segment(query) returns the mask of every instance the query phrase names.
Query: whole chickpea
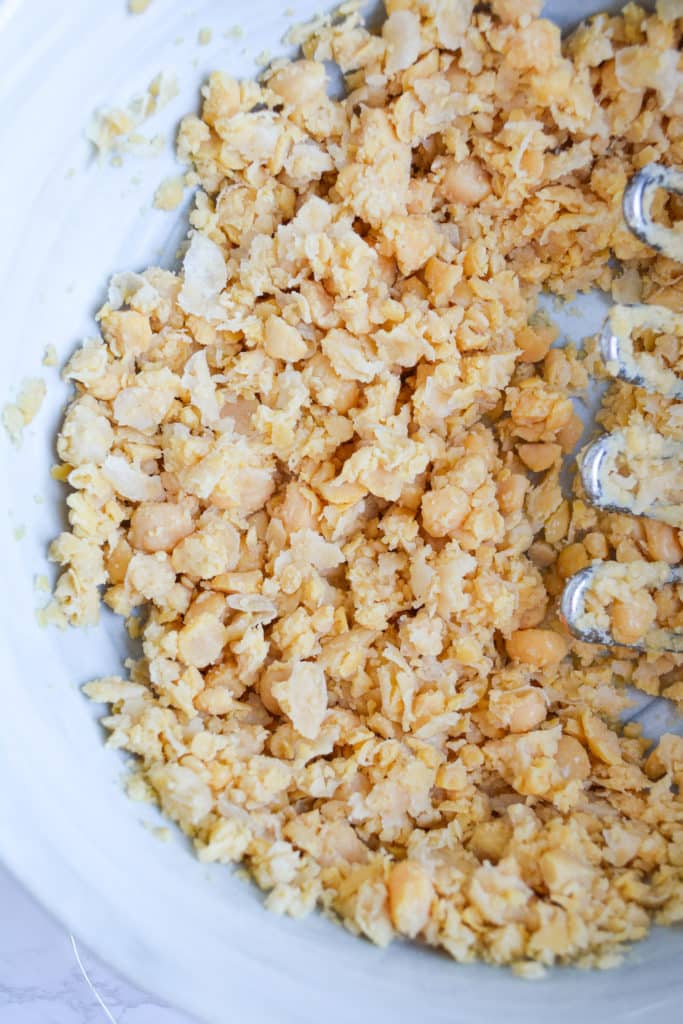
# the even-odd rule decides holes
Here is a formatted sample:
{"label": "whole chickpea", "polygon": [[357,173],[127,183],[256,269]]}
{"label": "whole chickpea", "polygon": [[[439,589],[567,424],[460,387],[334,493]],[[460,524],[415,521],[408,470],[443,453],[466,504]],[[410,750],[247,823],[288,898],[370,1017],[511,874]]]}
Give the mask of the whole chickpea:
{"label": "whole chickpea", "polygon": [[138,506],[132,514],[128,538],[132,547],[149,553],[161,551],[169,551],[193,531],[193,519],[190,507],[170,502],[160,502],[158,503],[145,503]]}
{"label": "whole chickpea", "polygon": [[530,687],[518,694],[510,712],[509,727],[511,732],[516,733],[526,732],[536,727],[545,719],[547,712],[546,700],[542,690],[535,687]]}
{"label": "whole chickpea", "polygon": [[569,545],[560,552],[557,562],[558,573],[565,579],[573,575],[589,565],[590,560],[584,544],[580,542],[577,542]]}
{"label": "whole chickpea", "polygon": [[561,776],[565,779],[570,780],[575,779],[584,780],[589,777],[591,770],[591,762],[586,750],[576,738],[565,734],[559,740],[556,756],[556,760]]}
{"label": "whole chickpea", "polygon": [[532,628],[518,630],[512,633],[506,642],[507,654],[514,660],[537,667],[544,667],[559,663],[567,653],[567,644],[565,639],[558,633],[552,630]]}

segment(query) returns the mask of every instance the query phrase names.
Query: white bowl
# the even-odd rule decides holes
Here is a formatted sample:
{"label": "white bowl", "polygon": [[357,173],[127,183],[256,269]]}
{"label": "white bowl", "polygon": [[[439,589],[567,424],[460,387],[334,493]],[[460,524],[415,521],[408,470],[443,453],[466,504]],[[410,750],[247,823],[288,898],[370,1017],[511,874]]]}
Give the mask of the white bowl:
{"label": "white bowl", "polygon": [[[83,137],[84,126],[97,104],[124,102],[164,67],[177,67],[182,93],[157,121],[170,140],[174,120],[197,105],[199,84],[207,71],[221,65],[236,74],[254,74],[253,56],[265,48],[277,53],[287,21],[275,0],[197,1],[190,15],[174,0],[155,0],[142,18],[127,16],[125,0],[94,5],[88,0],[6,0],[0,7],[0,224],[5,394],[25,376],[42,375],[49,383],[48,400],[18,451],[0,441],[5,508],[0,519],[4,596],[0,669],[0,856],[35,896],[99,955],[138,984],[210,1021],[343,1024],[354,1011],[377,1024],[412,1019],[428,1022],[527,1022],[553,1017],[556,1024],[638,1021],[655,1009],[660,1019],[681,1019],[683,932],[659,930],[635,950],[625,967],[607,973],[556,970],[532,986],[505,971],[481,966],[463,967],[438,954],[397,943],[382,952],[316,915],[298,923],[266,913],[255,890],[225,869],[201,867],[181,836],[163,845],[149,827],[162,822],[154,810],[131,803],[122,792],[123,760],[104,749],[96,709],[83,698],[78,687],[90,678],[118,668],[126,645],[121,621],[105,617],[101,628],[85,633],[38,629],[33,575],[45,572],[46,544],[61,526],[62,490],[50,477],[54,436],[67,391],[55,370],[40,366],[45,344],[55,343],[62,362],[79,338],[95,330],[90,315],[100,304],[109,272],[171,261],[184,227],[181,216],[164,214],[150,208],[155,186],[174,167],[171,146],[160,160],[129,160],[119,169],[95,165]],[[567,24],[597,8],[591,0],[548,3],[547,12]],[[320,0],[294,0],[298,18],[313,14]],[[197,31],[205,25],[215,30],[210,46],[197,47]],[[242,40],[223,36],[236,23],[245,29]]]}

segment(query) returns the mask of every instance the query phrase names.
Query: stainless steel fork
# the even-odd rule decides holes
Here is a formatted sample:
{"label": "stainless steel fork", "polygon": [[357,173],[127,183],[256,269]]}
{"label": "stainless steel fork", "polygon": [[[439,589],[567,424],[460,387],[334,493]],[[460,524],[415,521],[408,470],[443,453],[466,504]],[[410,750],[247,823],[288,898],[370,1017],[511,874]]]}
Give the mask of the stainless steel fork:
{"label": "stainless steel fork", "polygon": [[[595,505],[608,511],[625,512],[658,520],[683,529],[683,499],[666,501],[650,495],[652,478],[683,466],[683,445],[666,438],[652,430],[635,432],[628,429],[603,434],[584,451],[581,461],[581,476],[588,499]],[[661,366],[654,355],[634,352],[634,335],[637,330],[650,329],[658,333],[683,333],[683,316],[657,305],[615,305],[610,311],[600,338],[601,356],[608,372],[614,377],[650,392],[683,401],[683,380],[672,370]],[[642,241],[672,259],[683,262],[683,234],[656,223],[652,216],[652,205],[657,188],[683,195],[683,172],[651,163],[637,173],[628,184],[623,197],[623,216],[630,230]],[[611,563],[597,561],[569,579],[561,598],[560,613],[573,635],[585,642],[611,646],[629,646],[646,651],[683,653],[683,633],[654,627],[641,641],[632,645],[618,644],[608,631],[591,623],[586,612],[586,597],[599,581],[600,573],[609,573]],[[683,568],[672,569],[662,584],[683,583]],[[643,477],[643,468],[648,469],[648,477]]]}

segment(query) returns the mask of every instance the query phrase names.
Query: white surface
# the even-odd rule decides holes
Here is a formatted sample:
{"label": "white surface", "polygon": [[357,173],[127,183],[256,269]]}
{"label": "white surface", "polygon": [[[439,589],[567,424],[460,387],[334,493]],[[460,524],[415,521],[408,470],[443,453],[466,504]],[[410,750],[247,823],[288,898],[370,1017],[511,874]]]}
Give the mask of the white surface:
{"label": "white surface", "polygon": [[173,1009],[124,981],[83,948],[78,948],[82,964],[110,1014],[104,1011],[79,968],[69,934],[28,896],[12,876],[0,867],[0,1019],[3,1024],[112,1024],[112,1019],[117,1024],[195,1024],[189,1016]]}
{"label": "white surface", "polygon": [[[94,330],[89,315],[100,303],[107,275],[115,270],[138,269],[173,254],[181,219],[149,208],[155,186],[174,167],[170,149],[163,159],[112,169],[93,165],[81,132],[96,104],[124,102],[166,65],[178,67],[183,92],[153,128],[170,135],[174,119],[197,104],[197,87],[206,69],[222,65],[237,74],[254,73],[251,56],[265,48],[275,51],[286,23],[275,0],[205,0],[191,9],[175,0],[156,0],[143,18],[127,17],[124,0],[5,0],[0,3],[0,186],[0,279],[3,283],[3,387],[39,373],[51,384],[47,403],[18,453],[0,441],[0,471],[8,513],[0,515],[4,597],[0,659],[0,857],[84,944],[142,986],[219,1024],[341,1024],[355,1013],[377,1024],[413,1019],[433,1024],[489,1024],[504,1018],[510,1024],[545,1020],[552,1000],[554,1024],[609,1024],[681,1017],[683,931],[659,932],[636,950],[627,968],[605,974],[562,970],[531,986],[507,973],[479,966],[462,968],[443,957],[398,944],[384,951],[369,947],[316,915],[298,923],[265,914],[253,889],[220,868],[208,870],[194,859],[182,839],[163,846],[144,825],[160,821],[153,810],[130,804],[121,790],[122,759],[103,749],[96,709],[83,699],[78,686],[91,677],[117,669],[126,646],[122,624],[110,618],[88,634],[38,630],[32,576],[45,571],[45,545],[60,528],[62,492],[49,476],[53,436],[66,395],[56,373],[39,365],[45,344],[54,343],[63,359],[79,337]],[[576,18],[594,5],[577,1],[546,5]],[[197,49],[197,30],[212,24],[214,44]],[[222,33],[240,21],[246,30],[243,40],[227,40]],[[297,0],[297,16],[313,12],[321,0]],[[17,1024],[52,1024],[47,1014]],[[27,527],[21,542],[13,534],[18,524]]]}

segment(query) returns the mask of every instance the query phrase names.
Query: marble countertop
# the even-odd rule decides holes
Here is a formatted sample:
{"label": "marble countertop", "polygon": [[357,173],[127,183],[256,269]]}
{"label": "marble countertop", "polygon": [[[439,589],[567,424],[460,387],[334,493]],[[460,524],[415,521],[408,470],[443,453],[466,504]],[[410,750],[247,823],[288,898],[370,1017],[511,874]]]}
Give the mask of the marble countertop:
{"label": "marble countertop", "polygon": [[[0,865],[0,1021],[4,1024],[198,1024],[185,1014],[169,1007],[124,981],[79,944],[74,948],[71,937],[49,915],[45,913]],[[76,951],[81,959],[83,971],[77,962]],[[89,985],[83,972],[87,974],[94,988]]]}

